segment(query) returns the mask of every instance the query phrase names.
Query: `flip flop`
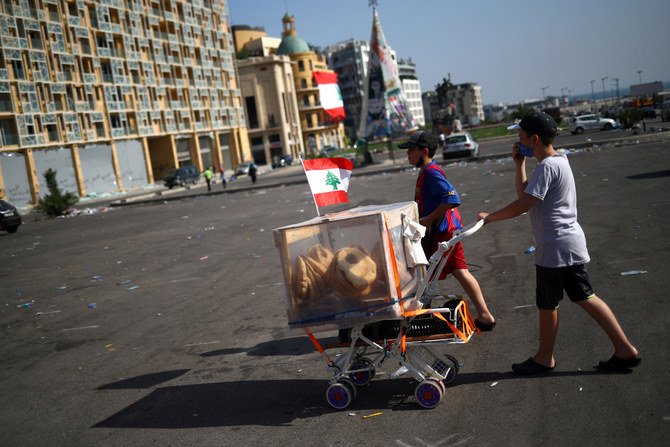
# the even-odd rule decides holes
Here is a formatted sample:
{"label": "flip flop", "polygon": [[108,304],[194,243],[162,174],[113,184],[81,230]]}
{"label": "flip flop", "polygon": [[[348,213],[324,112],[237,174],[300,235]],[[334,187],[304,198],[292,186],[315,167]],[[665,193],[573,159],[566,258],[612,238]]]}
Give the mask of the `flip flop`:
{"label": "flip flop", "polygon": [[490,323],[481,322],[480,320],[476,319],[474,321],[475,325],[480,331],[485,332],[492,331],[496,324],[496,322]]}
{"label": "flip flop", "polygon": [[630,369],[639,366],[641,362],[641,359],[637,357],[629,359],[622,359],[614,355],[606,361],[600,361],[596,369],[600,370],[609,371],[617,371],[621,372],[630,371]]}
{"label": "flip flop", "polygon": [[546,373],[551,371],[556,367],[549,367],[541,364],[537,362],[530,356],[527,360],[521,363],[516,363],[512,365],[512,369],[516,374],[523,375],[534,375]]}

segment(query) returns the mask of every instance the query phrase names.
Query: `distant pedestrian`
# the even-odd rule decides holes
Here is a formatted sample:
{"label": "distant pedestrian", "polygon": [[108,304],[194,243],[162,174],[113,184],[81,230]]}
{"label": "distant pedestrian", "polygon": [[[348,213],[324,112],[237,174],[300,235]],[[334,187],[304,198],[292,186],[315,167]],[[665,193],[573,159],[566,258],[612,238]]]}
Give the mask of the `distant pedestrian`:
{"label": "distant pedestrian", "polygon": [[227,182],[225,176],[225,172],[223,166],[221,166],[220,169],[220,179],[222,184],[222,188],[225,189],[226,189],[227,185]]}
{"label": "distant pedestrian", "polygon": [[208,191],[211,191],[211,182],[213,175],[212,169],[211,167],[207,167],[203,174],[204,174],[205,179],[207,184]]}
{"label": "distant pedestrian", "polygon": [[256,183],[257,173],[257,168],[255,164],[256,163],[251,163],[249,167],[249,175],[252,181],[252,185]]}

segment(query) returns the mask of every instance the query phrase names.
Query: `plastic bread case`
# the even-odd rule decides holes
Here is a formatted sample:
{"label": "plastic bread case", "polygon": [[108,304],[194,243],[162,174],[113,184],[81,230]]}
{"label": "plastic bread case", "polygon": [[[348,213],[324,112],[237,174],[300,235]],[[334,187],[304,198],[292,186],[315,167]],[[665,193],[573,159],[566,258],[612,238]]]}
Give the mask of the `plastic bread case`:
{"label": "plastic bread case", "polygon": [[423,272],[423,266],[412,267],[403,238],[404,229],[409,220],[418,222],[418,210],[415,201],[383,205],[363,206],[340,212],[323,215],[301,223],[278,228],[273,231],[275,244],[278,249],[283,271],[289,327],[295,328],[309,327],[315,330],[327,330],[391,319],[400,319],[402,315],[400,307],[402,300],[413,293]]}

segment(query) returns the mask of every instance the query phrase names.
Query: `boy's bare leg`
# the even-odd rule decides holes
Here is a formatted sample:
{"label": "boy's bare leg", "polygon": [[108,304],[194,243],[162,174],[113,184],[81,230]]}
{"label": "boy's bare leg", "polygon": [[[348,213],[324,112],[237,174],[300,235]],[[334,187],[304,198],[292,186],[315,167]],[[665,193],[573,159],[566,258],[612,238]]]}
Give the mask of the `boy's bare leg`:
{"label": "boy's bare leg", "polygon": [[558,313],[557,309],[552,310],[538,309],[539,313],[539,345],[538,350],[533,359],[537,362],[545,366],[551,367],[555,367],[555,361],[553,356],[555,343],[559,324]]}
{"label": "boy's bare leg", "polygon": [[633,346],[627,338],[610,307],[598,296],[594,295],[591,298],[577,302],[598,324],[604,331],[610,339],[614,346],[616,358],[624,359],[629,359],[636,358],[638,354],[638,350]]}
{"label": "boy's bare leg", "polygon": [[467,269],[457,269],[452,272],[453,276],[457,279],[470,299],[476,310],[477,314],[477,319],[483,323],[491,324],[495,322],[495,319],[488,309],[480,287],[475,277]]}

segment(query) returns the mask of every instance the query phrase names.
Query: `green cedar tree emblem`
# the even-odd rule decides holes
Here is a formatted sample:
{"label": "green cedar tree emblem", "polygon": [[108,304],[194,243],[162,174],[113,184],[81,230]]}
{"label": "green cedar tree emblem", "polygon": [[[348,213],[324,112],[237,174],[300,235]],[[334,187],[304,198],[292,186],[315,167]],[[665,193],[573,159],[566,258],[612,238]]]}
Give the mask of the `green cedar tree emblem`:
{"label": "green cedar tree emblem", "polygon": [[326,179],[325,184],[333,186],[333,190],[338,190],[338,186],[341,182],[336,175],[334,175],[331,171],[327,171]]}

